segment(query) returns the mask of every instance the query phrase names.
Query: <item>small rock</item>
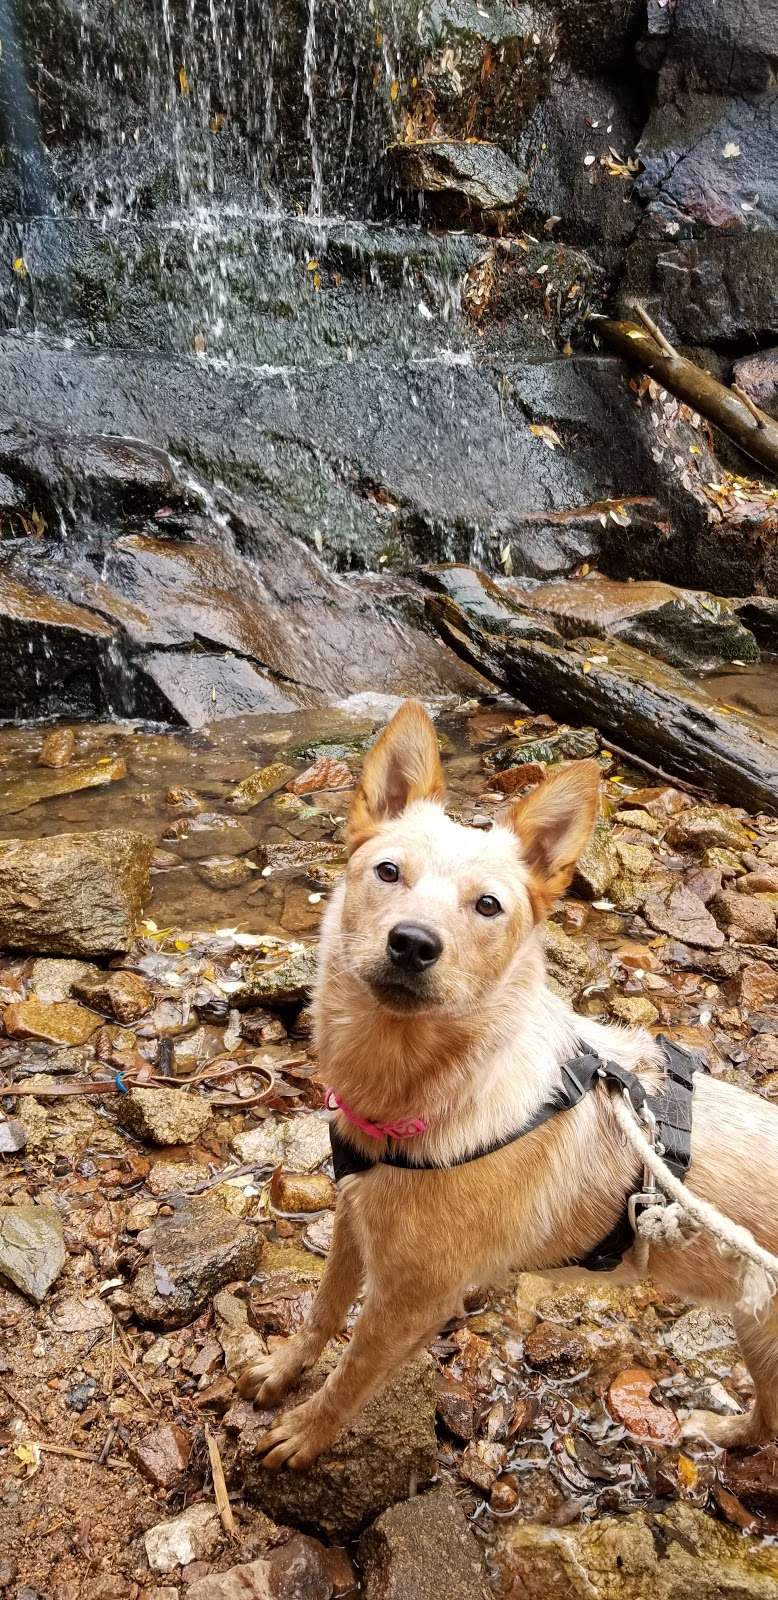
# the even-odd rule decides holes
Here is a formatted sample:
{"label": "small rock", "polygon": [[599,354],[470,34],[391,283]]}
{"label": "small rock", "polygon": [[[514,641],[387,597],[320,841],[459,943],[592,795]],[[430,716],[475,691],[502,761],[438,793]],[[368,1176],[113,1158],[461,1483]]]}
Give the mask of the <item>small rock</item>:
{"label": "small rock", "polygon": [[0,1155],[14,1154],[23,1150],[27,1142],[27,1134],[23,1123],[17,1119],[5,1119],[0,1122]]}
{"label": "small rock", "polygon": [[491,1590],[487,1582],[483,1553],[451,1487],[445,1484],[424,1494],[407,1499],[387,1510],[362,1536],[358,1550],[365,1600],[488,1600]]}
{"label": "small rock", "polygon": [[740,876],[737,882],[737,890],[742,893],[751,894],[778,894],[778,867],[767,865],[756,870],[750,871]]}
{"label": "small rock", "polygon": [[201,1579],[187,1589],[187,1600],[272,1600],[324,1600],[331,1600],[334,1591],[331,1573],[330,1551],[318,1541],[305,1534],[295,1533],[288,1541],[259,1559]]}
{"label": "small rock", "polygon": [[294,773],[294,769],[280,761],[266,766],[250,774],[238,784],[229,797],[230,803],[236,811],[244,813],[253,809],[270,794],[283,786]]}
{"label": "small rock", "polygon": [[769,841],[758,850],[758,860],[773,866],[778,866],[778,838]]}
{"label": "small rock", "polygon": [[550,921],[543,928],[543,939],[550,987],[557,993],[570,1000],[575,1002],[583,989],[605,965],[605,959],[599,947],[590,942],[583,942],[572,939],[556,922]]}
{"label": "small rock", "polygon": [[687,808],[670,824],[666,836],[667,842],[675,846],[690,847],[702,850],[715,848],[736,851],[747,850],[751,842],[748,832],[732,813],[724,807],[696,805]]}
{"label": "small rock", "polygon": [[276,963],[258,959],[250,960],[246,966],[244,987],[239,997],[239,1004],[275,1006],[303,1004],[309,997],[315,980],[316,968],[316,947],[312,944],[295,946]]}
{"label": "small rock", "polygon": [[529,787],[536,786],[545,780],[547,773],[546,765],[542,762],[529,762],[489,775],[489,788],[507,796],[513,795]]}
{"label": "small rock", "polygon": [[650,1396],[657,1382],[657,1375],[642,1368],[631,1368],[620,1373],[613,1379],[608,1392],[608,1404],[612,1413],[634,1437],[651,1440],[669,1445],[675,1444],[681,1439],[681,1428],[673,1412],[667,1407],[656,1404]]}
{"label": "small rock", "polygon": [[472,1439],[475,1431],[475,1407],[473,1397],[465,1385],[453,1379],[445,1378],[439,1383],[437,1402],[437,1416],[446,1428],[458,1439],[468,1441]]}
{"label": "small rock", "polygon": [[51,731],[44,740],[37,759],[39,765],[54,768],[66,767],[73,759],[76,748],[76,739],[73,730],[69,728],[62,728]]}
{"label": "small rock", "polygon": [[18,1205],[0,1207],[0,1277],[5,1277],[18,1289],[37,1303],[41,1302],[61,1271],[65,1261],[62,1223],[57,1212],[46,1206],[25,1203]]}
{"label": "small rock", "polygon": [[117,1115],[122,1124],[139,1138],[149,1140],[159,1145],[184,1145],[196,1142],[211,1121],[212,1112],[208,1101],[199,1094],[165,1088],[133,1087],[128,1094],[120,1097],[117,1106]]}
{"label": "small rock", "polygon": [[329,791],[347,789],[353,786],[355,781],[351,770],[344,761],[324,756],[289,782],[287,786],[289,792],[300,796],[319,791]]}
{"label": "small rock", "polygon": [[130,1458],[148,1480],[156,1486],[167,1490],[174,1486],[189,1464],[191,1449],[189,1438],[182,1428],[174,1424],[162,1424],[146,1435],[129,1450]]}
{"label": "small rock", "polygon": [[778,1507],[778,1445],[771,1443],[749,1455],[727,1453],[723,1475],[728,1487],[749,1506],[772,1511]]}
{"label": "small rock", "polygon": [[473,207],[480,213],[515,209],[527,188],[528,178],[500,148],[485,141],[474,142],[439,139],[425,139],[393,144],[391,152],[405,187],[428,193],[450,195],[466,208]]}
{"label": "small rock", "polygon": [[713,1350],[729,1351],[735,1360],[736,1337],[731,1318],[707,1307],[694,1307],[673,1322],[662,1338],[666,1347],[679,1363],[683,1365]]}
{"label": "small rock", "polygon": [[32,998],[7,1006],[2,1016],[6,1032],[11,1039],[37,1039],[51,1043],[76,1046],[86,1043],[95,1033],[102,1020],[97,1014],[72,1001],[45,1002]]}
{"label": "small rock", "polygon": [[742,895],[736,891],[724,891],[716,900],[714,908],[720,926],[727,929],[733,942],[743,944],[773,944],[776,934],[776,910],[771,902],[755,896]]}
{"label": "small rock", "polygon": [[274,1175],[270,1189],[270,1201],[277,1211],[300,1214],[334,1208],[336,1199],[335,1184],[323,1173],[303,1174],[278,1170]]}
{"label": "small rock", "polygon": [[224,1353],[226,1370],[231,1377],[236,1378],[247,1364],[266,1353],[264,1342],[249,1324],[247,1303],[225,1290],[215,1296],[213,1304],[216,1321],[216,1332]]}
{"label": "small rock", "polygon": [[152,1163],[147,1182],[151,1193],[158,1197],[177,1193],[191,1194],[208,1183],[210,1175],[208,1167],[201,1163],[191,1160],[177,1160],[163,1157]]}
{"label": "small rock", "polygon": [[127,769],[123,757],[116,756],[99,759],[89,764],[70,766],[59,771],[50,770],[32,771],[26,776],[12,779],[0,788],[0,815],[16,814],[44,800],[88,789],[105,786],[126,777]]}
{"label": "small rock", "polygon": [[166,1575],[196,1560],[209,1557],[221,1539],[221,1524],[216,1506],[198,1502],[170,1521],[158,1524],[147,1531],[143,1539],[149,1565],[155,1573]]}
{"label": "small rock", "polygon": [[112,830],[80,834],[62,834],[38,840],[10,839],[0,840],[0,947],[75,957],[107,955],[128,950],[150,886],[149,868],[154,848],[153,841],[140,833],[127,830]]}
{"label": "small rock", "polygon": [[181,818],[170,824],[163,833],[161,839],[162,845],[175,850],[182,859],[194,861],[216,856],[235,856],[242,855],[255,848],[255,838],[250,829],[236,818],[212,812],[203,812],[198,814]]}
{"label": "small rock", "polygon": [[117,1023],[124,1025],[134,1022],[146,1014],[152,1005],[153,997],[150,988],[141,976],[129,971],[118,970],[104,973],[98,973],[75,979],[71,988],[75,996],[96,1010],[114,1018]]}
{"label": "small rock", "polygon": [[284,1161],[289,1168],[300,1173],[312,1173],[330,1158],[331,1151],[328,1116],[321,1114],[307,1114],[287,1119],[284,1125]]}
{"label": "small rock", "polygon": [[198,877],[211,888],[218,890],[230,890],[242,887],[256,875],[257,869],[247,857],[219,856],[197,862],[196,869]]}
{"label": "small rock", "polygon": [[658,1009],[644,996],[617,995],[610,1000],[610,1010],[616,1019],[630,1026],[650,1027],[658,1020],[659,1014]]}
{"label": "small rock", "polygon": [[490,1491],[496,1479],[505,1467],[507,1459],[507,1450],[505,1446],[488,1440],[481,1439],[469,1443],[463,1453],[460,1462],[460,1472],[467,1480],[486,1493]]}
{"label": "small rock", "polygon": [[98,969],[84,961],[49,958],[42,958],[35,961],[32,968],[31,985],[36,999],[43,1002],[57,1002],[69,999],[75,982],[92,974],[96,974]]}
{"label": "small rock", "polygon": [[590,841],[579,857],[573,877],[572,892],[594,901],[605,897],[619,870],[619,860],[611,839],[610,827],[604,823],[597,823]]}
{"label": "small rock", "polygon": [[552,1376],[563,1377],[580,1372],[590,1364],[591,1353],[580,1336],[557,1323],[540,1322],[525,1338],[524,1352],[526,1359],[531,1366]]}
{"label": "small rock", "polygon": [[[307,1525],[331,1539],[353,1534],[408,1492],[409,1482],[426,1483],[437,1471],[437,1449],[434,1429],[435,1381],[432,1360],[426,1355],[402,1367],[378,1396],[369,1400],[359,1415],[340,1433],[333,1446],[310,1467],[296,1472],[285,1468],[269,1474],[256,1452],[256,1441],[250,1429],[244,1430],[239,1447],[238,1467],[248,1496],[277,1522]],[[288,1404],[306,1397],[319,1386],[334,1360],[329,1354],[310,1372]]]}
{"label": "small rock", "polygon": [[689,945],[718,950],[725,943],[723,934],[701,900],[683,885],[660,894],[650,895],[645,901],[643,913],[649,926]]}
{"label": "small rock", "polygon": [[132,1284],[132,1302],[140,1321],[167,1328],[178,1327],[190,1322],[226,1283],[248,1280],[258,1268],[263,1249],[263,1238],[257,1229],[231,1215],[211,1193],[195,1197],[169,1218],[159,1218],[153,1226],[149,1262],[141,1266]]}
{"label": "small rock", "polygon": [[747,1010],[759,1010],[767,1006],[778,1005],[778,968],[772,967],[765,962],[750,962],[743,968],[740,980],[740,1004]]}
{"label": "small rock", "polygon": [[285,1152],[284,1124],[276,1119],[268,1118],[253,1128],[235,1136],[232,1143],[232,1147],[242,1163],[254,1165],[258,1168],[274,1169],[283,1163]]}

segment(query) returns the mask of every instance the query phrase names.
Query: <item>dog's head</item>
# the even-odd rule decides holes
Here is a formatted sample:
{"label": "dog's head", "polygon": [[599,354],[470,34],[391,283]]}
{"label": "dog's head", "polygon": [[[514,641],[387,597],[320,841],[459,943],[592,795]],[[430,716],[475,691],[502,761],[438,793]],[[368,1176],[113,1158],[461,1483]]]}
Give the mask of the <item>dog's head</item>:
{"label": "dog's head", "polygon": [[347,834],[349,860],[338,935],[340,965],[369,988],[380,1004],[396,1013],[425,1012],[445,1007],[450,1014],[469,1012],[504,975],[526,939],[568,883],[578,856],[590,836],[596,811],[600,769],[593,760],[564,767],[507,810],[490,831],[463,826],[447,816],[441,806],[444,780],[434,728],[423,707],[409,701],[401,708],[367,756],[350,811]]}

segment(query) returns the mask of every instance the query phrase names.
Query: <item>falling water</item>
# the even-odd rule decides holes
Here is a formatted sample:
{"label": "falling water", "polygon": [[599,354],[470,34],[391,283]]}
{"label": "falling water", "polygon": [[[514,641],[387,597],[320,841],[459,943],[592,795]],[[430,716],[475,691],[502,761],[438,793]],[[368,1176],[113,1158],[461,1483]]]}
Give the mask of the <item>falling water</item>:
{"label": "falling water", "polygon": [[0,0],[0,139],[18,182],[19,209],[22,215],[39,215],[49,213],[54,209],[54,196],[47,159],[40,136],[34,101],[30,92],[24,54],[18,28],[14,0]]}

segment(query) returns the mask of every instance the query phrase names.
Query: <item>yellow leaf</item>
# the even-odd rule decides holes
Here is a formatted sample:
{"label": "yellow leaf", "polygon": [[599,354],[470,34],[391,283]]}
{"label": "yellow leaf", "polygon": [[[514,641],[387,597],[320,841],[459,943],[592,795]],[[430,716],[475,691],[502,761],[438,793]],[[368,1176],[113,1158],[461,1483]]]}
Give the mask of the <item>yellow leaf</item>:
{"label": "yellow leaf", "polygon": [[312,274],[312,283],[315,291],[318,292],[321,287],[321,276],[318,270]]}
{"label": "yellow leaf", "polygon": [[13,263],[13,272],[19,277],[23,279],[28,276],[28,269],[23,257],[17,257]]}
{"label": "yellow leaf", "polygon": [[193,342],[194,349],[196,353],[201,354],[205,352],[205,336],[201,331],[195,334]]}
{"label": "yellow leaf", "polygon": [[400,91],[400,85],[397,80],[393,80],[390,87],[390,101],[395,103]]}
{"label": "yellow leaf", "polygon": [[320,264],[317,259],[311,258],[306,262],[306,271],[313,272],[317,270]]}
{"label": "yellow leaf", "polygon": [[532,434],[542,440],[549,448],[553,449],[561,446],[562,442],[556,431],[550,426],[543,424],[533,424],[529,424],[529,429]]}
{"label": "yellow leaf", "polygon": [[189,82],[187,72],[183,65],[179,68],[178,78],[181,96],[186,96],[189,92]]}
{"label": "yellow leaf", "polygon": [[591,664],[588,660],[583,662],[583,673],[586,674],[590,673],[591,669]]}
{"label": "yellow leaf", "polygon": [[678,1458],[678,1472],[679,1480],[685,1488],[692,1490],[696,1487],[699,1479],[699,1471],[695,1462],[681,1452]]}

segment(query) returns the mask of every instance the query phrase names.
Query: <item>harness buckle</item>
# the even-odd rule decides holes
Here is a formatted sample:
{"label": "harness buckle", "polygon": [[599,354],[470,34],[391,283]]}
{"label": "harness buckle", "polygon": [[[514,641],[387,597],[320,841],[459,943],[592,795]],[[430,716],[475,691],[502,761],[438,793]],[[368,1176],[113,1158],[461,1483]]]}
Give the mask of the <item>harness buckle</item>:
{"label": "harness buckle", "polygon": [[654,1189],[646,1189],[640,1192],[633,1193],[629,1198],[627,1208],[629,1223],[636,1236],[638,1232],[638,1213],[653,1207],[665,1207],[667,1203],[667,1196],[654,1185]]}

